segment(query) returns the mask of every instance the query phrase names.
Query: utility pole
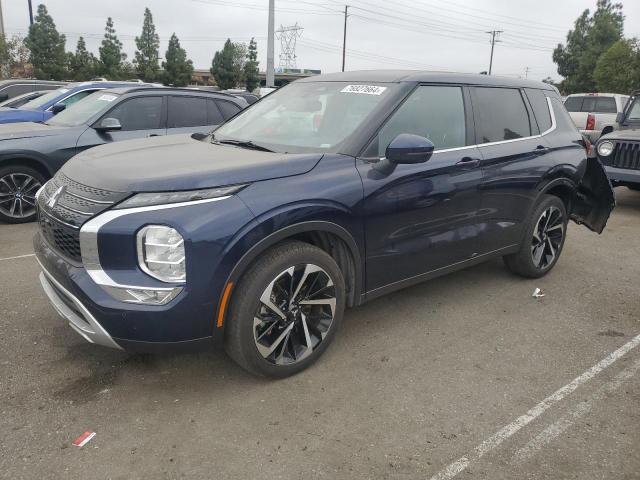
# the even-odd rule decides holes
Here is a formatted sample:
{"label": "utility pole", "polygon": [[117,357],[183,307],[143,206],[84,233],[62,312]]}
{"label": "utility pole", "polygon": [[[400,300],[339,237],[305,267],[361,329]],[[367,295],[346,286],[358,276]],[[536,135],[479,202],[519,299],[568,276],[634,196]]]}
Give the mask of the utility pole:
{"label": "utility pole", "polygon": [[275,86],[274,55],[274,42],[275,30],[274,23],[275,11],[274,0],[269,0],[268,27],[267,61],[266,74],[266,87],[272,88]]}
{"label": "utility pole", "polygon": [[28,0],[29,14],[30,21],[30,25],[33,25],[34,21],[33,20],[32,0]]}
{"label": "utility pole", "polygon": [[526,66],[525,69],[525,79],[528,78],[528,74],[530,70],[530,67]]}
{"label": "utility pole", "polygon": [[489,68],[488,75],[492,75],[492,68],[494,49],[495,43],[500,41],[498,38],[501,32],[502,33],[504,32],[502,31],[493,30],[491,31],[485,32],[491,35],[491,46],[490,63]]}
{"label": "utility pole", "polygon": [[2,0],[0,0],[0,35],[3,36],[5,35],[4,24],[2,9]]}
{"label": "utility pole", "polygon": [[343,42],[342,63],[342,72],[346,71],[345,70],[346,45],[347,24],[348,10],[348,5],[345,5],[344,16],[344,25]]}

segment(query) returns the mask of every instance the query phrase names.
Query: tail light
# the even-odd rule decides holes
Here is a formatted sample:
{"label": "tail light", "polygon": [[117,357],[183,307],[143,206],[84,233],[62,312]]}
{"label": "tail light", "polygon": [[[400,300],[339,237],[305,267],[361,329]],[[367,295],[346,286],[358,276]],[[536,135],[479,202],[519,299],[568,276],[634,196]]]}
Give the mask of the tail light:
{"label": "tail light", "polygon": [[593,114],[588,114],[586,125],[586,130],[595,130],[595,115]]}

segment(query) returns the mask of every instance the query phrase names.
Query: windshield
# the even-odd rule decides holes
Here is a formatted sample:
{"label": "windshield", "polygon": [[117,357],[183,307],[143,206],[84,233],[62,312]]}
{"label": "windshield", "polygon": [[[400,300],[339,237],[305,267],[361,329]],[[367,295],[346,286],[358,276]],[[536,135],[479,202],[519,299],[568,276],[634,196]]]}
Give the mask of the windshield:
{"label": "windshield", "polygon": [[296,82],[273,93],[238,115],[215,131],[215,141],[233,140],[248,141],[275,151],[288,152],[333,151],[358,128],[377,105],[397,87],[392,84],[372,85],[350,84],[346,82]]}
{"label": "windshield", "polygon": [[31,101],[24,104],[22,108],[27,109],[37,109],[61,96],[70,90],[66,88],[60,88],[47,93]]}
{"label": "windshield", "polygon": [[84,124],[88,124],[91,119],[97,114],[101,113],[108,109],[118,97],[116,93],[105,93],[105,91],[99,91],[91,94],[79,101],[71,105],[67,106],[67,108],[50,119],[45,123],[56,126],[78,126]]}
{"label": "windshield", "polygon": [[636,97],[628,110],[627,116],[626,119],[628,121],[640,121],[640,97]]}

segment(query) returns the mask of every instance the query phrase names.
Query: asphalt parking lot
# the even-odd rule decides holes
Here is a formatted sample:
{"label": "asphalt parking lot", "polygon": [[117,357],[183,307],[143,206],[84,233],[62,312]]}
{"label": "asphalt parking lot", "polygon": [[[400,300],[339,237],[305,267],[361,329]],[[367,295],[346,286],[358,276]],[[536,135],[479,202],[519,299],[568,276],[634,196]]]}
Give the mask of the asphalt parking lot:
{"label": "asphalt parking lot", "polygon": [[[37,281],[38,266],[30,252],[34,225],[0,225],[0,473],[2,479],[54,478],[379,479],[479,478],[484,479],[640,479],[640,254],[640,193],[618,188],[618,205],[603,236],[572,224],[561,261],[546,278],[526,281],[508,274],[500,262],[492,262],[398,292],[348,312],[337,340],[315,366],[292,378],[273,382],[247,375],[220,352],[163,356],[133,355],[89,345],[64,324],[49,305]],[[70,444],[85,430],[98,434],[82,449]],[[537,299],[530,296],[537,286],[546,296]]]}

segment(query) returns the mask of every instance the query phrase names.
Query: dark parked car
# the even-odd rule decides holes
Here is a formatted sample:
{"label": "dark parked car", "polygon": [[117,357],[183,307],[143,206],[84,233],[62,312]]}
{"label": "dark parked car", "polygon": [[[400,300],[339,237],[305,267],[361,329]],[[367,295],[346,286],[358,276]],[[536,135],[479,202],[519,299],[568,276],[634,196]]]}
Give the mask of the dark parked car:
{"label": "dark parked car", "polygon": [[125,87],[135,85],[127,82],[83,82],[81,83],[71,83],[49,92],[23,105],[19,108],[0,108],[0,124],[5,123],[28,122],[43,122],[60,112],[66,108],[96,91],[110,88]]}
{"label": "dark parked car", "polygon": [[12,79],[0,81],[0,103],[23,94],[38,91],[45,91],[57,89],[64,86],[66,82],[29,79]]}
{"label": "dark parked car", "polygon": [[326,349],[339,327],[345,307],[354,306],[400,288],[500,256],[511,271],[527,277],[540,277],[554,267],[562,251],[569,217],[601,233],[614,204],[612,189],[597,159],[587,159],[584,144],[554,88],[542,83],[486,76],[384,71],[332,74],[296,81],[256,103],[206,137],[178,136],[131,141],[95,148],[72,159],[41,191],[38,198],[40,229],[34,239],[35,252],[42,267],[41,284],[55,307],[88,342],[130,350],[187,349],[219,343],[244,368],[260,375],[287,376],[308,366]]}
{"label": "dark parked car", "polygon": [[48,92],[45,89],[40,91],[34,91],[21,94],[5,101],[0,103],[0,108],[18,108],[32,100],[37,98]]}
{"label": "dark parked car", "polygon": [[249,105],[253,104],[259,100],[258,96],[252,93],[247,91],[234,89],[228,90],[222,90],[223,93],[228,93],[233,95],[237,97],[245,99]]}
{"label": "dark parked car", "polygon": [[614,186],[626,186],[633,190],[640,190],[640,91],[633,93],[625,109],[616,119],[619,129],[601,137],[596,148],[599,159],[603,162],[608,175]]}
{"label": "dark parked car", "polygon": [[[35,220],[35,193],[67,160],[80,151],[102,144],[143,137],[150,137],[181,133],[209,133],[211,129],[237,113],[247,103],[232,96],[199,91],[135,86],[126,88],[95,92],[77,104],[44,123],[20,123],[0,126],[0,220],[14,224]],[[76,210],[83,212],[82,205],[76,205]]]}

